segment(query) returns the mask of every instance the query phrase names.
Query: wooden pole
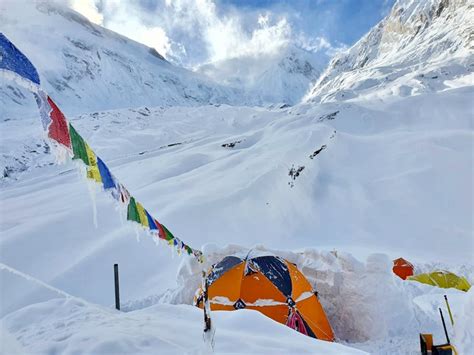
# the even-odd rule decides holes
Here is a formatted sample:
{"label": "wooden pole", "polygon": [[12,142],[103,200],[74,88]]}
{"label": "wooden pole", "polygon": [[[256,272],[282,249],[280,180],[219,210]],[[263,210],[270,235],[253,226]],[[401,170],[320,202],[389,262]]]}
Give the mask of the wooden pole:
{"label": "wooden pole", "polygon": [[120,310],[120,303],[119,284],[119,275],[118,264],[114,264],[114,275],[115,293],[115,308],[118,310]]}

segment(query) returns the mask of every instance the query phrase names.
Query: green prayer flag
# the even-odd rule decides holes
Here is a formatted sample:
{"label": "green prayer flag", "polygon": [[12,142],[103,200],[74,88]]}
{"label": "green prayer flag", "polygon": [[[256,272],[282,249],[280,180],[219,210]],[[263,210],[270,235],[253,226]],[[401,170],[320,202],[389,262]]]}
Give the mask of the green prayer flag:
{"label": "green prayer flag", "polygon": [[87,153],[86,145],[83,139],[77,132],[71,124],[69,124],[69,129],[71,140],[73,151],[74,154],[73,159],[80,159],[87,165],[89,165],[89,159]]}
{"label": "green prayer flag", "polygon": [[140,223],[140,218],[137,207],[134,197],[130,197],[130,201],[128,206],[127,219],[128,220],[134,221]]}

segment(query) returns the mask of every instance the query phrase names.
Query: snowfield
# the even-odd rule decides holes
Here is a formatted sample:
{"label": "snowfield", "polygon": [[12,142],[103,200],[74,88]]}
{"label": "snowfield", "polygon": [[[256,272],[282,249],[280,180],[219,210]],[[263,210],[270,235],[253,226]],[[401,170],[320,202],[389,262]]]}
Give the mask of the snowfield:
{"label": "snowfield", "polygon": [[[443,339],[436,308],[423,309],[423,294],[435,294],[433,302],[441,304],[443,291],[397,280],[391,272],[391,260],[401,255],[414,262],[420,271],[443,267],[473,278],[472,256],[472,189],[466,191],[472,178],[472,153],[473,137],[470,117],[464,114],[469,107],[472,89],[463,87],[432,95],[422,95],[376,105],[358,101],[342,104],[306,105],[290,108],[253,108],[210,105],[196,108],[145,108],[103,112],[78,116],[71,121],[117,176],[142,203],[177,235],[194,246],[210,243],[204,250],[211,263],[240,247],[224,247],[228,243],[251,247],[256,244],[279,250],[278,254],[296,263],[317,289],[338,339],[369,352],[414,351],[418,348],[418,332],[423,331],[435,332],[437,339]],[[70,294],[110,308],[113,302],[112,264],[119,262],[121,269],[122,300],[126,311],[146,310],[162,303],[191,304],[194,292],[200,285],[200,267],[192,261],[173,256],[168,246],[159,244],[125,221],[124,211],[117,211],[112,200],[84,179],[73,163],[54,165],[54,155],[44,153],[40,129],[33,117],[2,122],[6,136],[12,138],[5,151],[11,158],[12,174],[2,180],[2,262]],[[30,304],[57,297],[57,293],[29,283],[2,269],[2,283],[11,285],[3,291],[2,315]],[[131,339],[123,351],[147,351]],[[461,305],[466,295],[456,291],[453,308]],[[288,174],[292,167],[305,167],[295,179]],[[14,170],[15,158],[27,157],[22,168]],[[295,255],[282,250],[303,250],[302,254]],[[27,153],[38,144],[37,154]],[[202,326],[199,321],[193,328],[195,333]],[[89,345],[95,348],[97,339],[91,339]],[[380,260],[373,253],[385,253]],[[45,351],[52,345],[45,340]],[[88,319],[81,326],[89,327]]]}
{"label": "snowfield", "polygon": [[[89,304],[66,299],[54,299],[47,302],[32,305],[4,318],[3,323],[24,346],[24,351],[30,352],[72,354],[77,352],[91,354],[100,353],[113,354],[126,353],[130,354],[169,353],[205,354],[210,351],[202,341],[202,310],[188,305],[156,305],[143,310],[125,313]],[[257,311],[244,310],[240,312],[215,312],[213,320],[218,329],[215,335],[215,353],[256,353],[293,353],[362,354],[366,353],[342,345],[316,340],[295,332],[284,325],[271,321]],[[25,323],[30,325],[25,329]]]}
{"label": "snowfield", "polygon": [[[286,75],[276,59],[253,87],[234,89],[224,80],[218,85],[199,74],[177,68],[148,52],[147,48],[94,25],[70,10],[42,5],[26,14],[36,30],[46,32],[57,43],[36,43],[28,26],[19,25],[13,16],[0,12],[0,27],[37,65],[47,90],[75,127],[130,193],[178,237],[207,256],[205,265],[175,252],[126,220],[126,213],[93,182],[86,180],[82,165],[70,161],[59,165],[45,138],[33,96],[2,77],[0,88],[0,311],[0,350],[1,354],[30,353],[210,353],[202,337],[203,313],[191,304],[203,270],[227,255],[253,248],[281,256],[296,264],[313,286],[333,328],[338,343],[328,343],[306,337],[253,311],[214,312],[216,353],[242,353],[407,354],[419,352],[419,333],[434,333],[435,344],[446,342],[437,310],[441,307],[448,321],[443,295],[448,295],[456,324],[447,329],[460,354],[468,354],[473,346],[473,291],[446,290],[399,279],[391,272],[392,260],[402,256],[414,264],[417,273],[446,268],[474,282],[474,161],[473,52],[465,36],[470,27],[473,7],[466,1],[425,0],[421,2],[399,0],[388,17],[348,51],[333,59],[305,100],[292,106],[281,103],[264,104],[266,78]],[[274,94],[287,95],[286,85],[301,89],[317,75],[313,71],[309,77],[284,77]],[[113,263],[120,265],[122,312],[114,310]],[[209,77],[231,70],[235,62],[201,68]],[[45,24],[51,16],[64,25],[65,33],[49,32]],[[244,90],[260,90],[263,96],[252,102]],[[97,57],[109,47],[122,58],[117,62],[114,55]],[[141,68],[139,72],[123,73],[124,64]],[[70,76],[68,86],[60,90],[54,84]],[[82,65],[93,65],[91,75],[81,71]],[[60,52],[61,61],[51,61]]]}

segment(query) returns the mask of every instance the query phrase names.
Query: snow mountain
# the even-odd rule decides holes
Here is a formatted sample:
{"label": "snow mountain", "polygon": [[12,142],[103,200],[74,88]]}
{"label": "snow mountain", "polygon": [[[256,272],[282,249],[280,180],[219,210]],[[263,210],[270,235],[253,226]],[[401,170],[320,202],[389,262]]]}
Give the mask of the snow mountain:
{"label": "snow mountain", "polygon": [[464,80],[463,85],[472,85],[474,62],[472,34],[474,30],[474,4],[469,0],[398,0],[387,17],[385,18],[351,48],[345,52],[334,57],[305,100],[313,102],[342,101],[365,95],[371,95],[375,99],[384,95],[407,96],[444,90],[453,86],[453,81]]}
{"label": "snow mountain", "polygon": [[[255,249],[280,255],[296,265],[316,290],[340,345],[311,340],[252,311],[213,312],[216,326],[215,352],[265,353],[278,352],[407,354],[419,351],[419,332],[432,332],[438,344],[444,337],[437,307],[444,307],[443,294],[448,294],[456,324],[447,330],[460,353],[468,353],[474,344],[471,326],[474,291],[445,290],[399,279],[392,272],[392,260],[401,256],[413,263],[417,272],[447,269],[474,281],[473,249],[473,103],[472,46],[468,43],[472,25],[472,6],[468,1],[399,0],[389,15],[349,50],[332,60],[304,102],[290,106],[275,102],[298,99],[281,88],[316,77],[317,63],[305,72],[304,53],[293,48],[265,68],[262,62],[260,79],[252,90],[269,85],[274,74],[277,94],[272,105],[250,106],[249,92],[237,75],[220,85],[203,76],[224,78],[233,68],[242,67],[242,77],[258,72],[251,57],[247,68],[238,61],[211,65],[194,74],[171,65],[145,47],[92,24],[69,11],[41,3],[23,14],[14,1],[9,14],[2,5],[0,27],[39,68],[44,84],[74,126],[136,199],[182,240],[203,251],[207,259],[204,266],[183,255],[178,257],[167,244],[158,243],[134,224],[125,222],[125,214],[96,183],[87,179],[74,161],[57,164],[44,136],[34,99],[11,82],[0,82],[0,134],[0,280],[0,352],[122,353],[208,352],[202,341],[202,312],[191,305],[204,268],[233,253]],[[113,310],[113,263],[120,264],[122,312]],[[58,20],[64,30],[59,34],[50,19]],[[105,50],[113,50],[121,59],[105,54]],[[89,72],[85,63],[99,63]],[[82,43],[75,46],[64,35]],[[80,49],[83,43],[95,50]]]}
{"label": "snow mountain", "polygon": [[[199,74],[175,66],[166,61],[157,51],[90,22],[83,16],[59,3],[50,1],[18,1],[8,0],[0,2],[0,30],[9,38],[35,63],[45,88],[55,99],[65,112],[70,114],[83,112],[150,105],[194,105],[216,103],[229,103],[246,102],[241,91],[221,86]],[[0,101],[2,108],[2,116],[6,115],[4,108],[10,105],[8,112],[13,112],[27,104],[25,92],[8,85],[0,87]]]}
{"label": "snow mountain", "polygon": [[257,56],[250,55],[209,63],[198,67],[197,71],[224,85],[243,90],[263,103],[285,103],[291,105],[297,104],[315,83],[329,60],[328,56],[323,52],[314,53],[303,49],[293,44],[285,44],[278,51]]}

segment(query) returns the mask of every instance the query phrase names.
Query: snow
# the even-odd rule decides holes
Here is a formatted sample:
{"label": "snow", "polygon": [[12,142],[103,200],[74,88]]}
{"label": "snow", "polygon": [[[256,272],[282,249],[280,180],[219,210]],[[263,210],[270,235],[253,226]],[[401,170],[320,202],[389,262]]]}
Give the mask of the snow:
{"label": "snow", "polygon": [[464,300],[462,308],[460,314],[464,315],[463,317],[459,317],[455,322],[454,327],[454,336],[453,343],[456,344],[459,354],[468,354],[472,349],[474,345],[474,336],[473,332],[474,326],[473,322],[474,300],[474,290],[471,288],[468,293]]}
{"label": "snow", "polygon": [[259,97],[261,102],[268,103],[282,102],[291,105],[297,104],[314,84],[324,68],[328,60],[327,55],[321,52],[314,53],[307,51],[292,44],[287,44],[274,53],[243,56],[205,64],[198,67],[197,71],[224,85],[242,89],[254,97]]}
{"label": "snow", "polygon": [[[310,92],[306,96],[305,100],[313,102],[342,101],[364,96],[371,100],[384,98],[388,95],[405,96],[442,90],[451,87],[450,82],[468,79],[472,72],[474,64],[470,35],[473,31],[474,9],[470,1],[414,0],[397,0],[389,15],[377,25],[351,48],[333,58]],[[465,83],[472,87],[472,78]]]}
{"label": "snow", "polygon": [[[310,105],[279,109],[218,106],[130,109],[82,115],[73,119],[74,125],[134,196],[178,236],[195,248],[210,242],[218,242],[216,247],[208,245],[203,248],[207,255],[229,243],[252,247],[256,242],[281,251],[277,254],[287,258],[285,251],[313,247],[300,262],[302,272],[314,282],[338,339],[368,351],[389,346],[383,340],[394,339],[394,348],[413,350],[418,346],[417,333],[440,328],[438,322],[417,323],[413,298],[421,294],[408,294],[387,268],[391,260],[403,255],[421,270],[437,260],[444,270],[460,271],[472,281],[472,209],[471,172],[473,135],[469,117],[463,114],[469,107],[473,89],[462,87],[439,93],[398,99],[396,103],[366,103]],[[28,154],[29,147],[42,146],[38,117],[24,118],[1,123],[9,144],[1,147],[8,155],[3,164],[10,168],[9,159],[25,157],[25,170],[11,168],[12,174],[2,180],[1,235],[2,262],[87,301],[107,306],[113,303],[112,265],[118,261],[121,271],[122,298],[126,310],[144,309],[163,302],[190,304],[200,281],[200,266],[187,265],[196,272],[189,283],[183,270],[175,272],[183,257],[172,256],[170,248],[142,234],[137,242],[134,228],[123,220],[106,194],[96,193],[98,227],[93,224],[93,205],[83,178],[73,164],[49,165],[55,159],[48,153]],[[11,295],[1,305],[9,310],[46,300],[39,290],[27,290],[20,304]],[[375,252],[385,252],[385,273],[368,272],[364,260]],[[333,249],[354,255],[332,264],[324,261]],[[294,182],[287,174],[292,164],[306,167]],[[324,144],[328,146],[311,160],[309,156]],[[224,143],[243,140],[233,148],[221,147]],[[337,111],[334,119],[319,119]],[[386,309],[399,309],[394,314]]]}
{"label": "snow", "polygon": [[[296,264],[317,292],[339,343],[325,343],[305,337],[253,311],[215,312],[215,352],[268,352],[359,353],[354,348],[377,354],[418,352],[418,333],[434,333],[435,343],[445,342],[437,307],[447,316],[443,295],[448,295],[455,320],[454,328],[448,324],[448,332],[461,354],[472,347],[472,290],[467,293],[451,289],[446,290],[399,279],[391,271],[391,260],[402,256],[413,264],[417,273],[444,268],[474,280],[473,191],[472,54],[464,48],[463,35],[470,24],[471,8],[447,6],[438,17],[422,17],[438,0],[424,0],[424,7],[408,0],[397,4],[405,9],[398,15],[396,10],[345,55],[348,65],[331,63],[305,102],[291,106],[276,103],[252,108],[243,93],[205,79],[205,86],[196,75],[148,55],[147,48],[102,29],[53,11],[29,9],[22,24],[1,11],[2,29],[35,63],[46,86],[72,123],[129,191],[179,238],[205,253],[207,260],[205,266],[186,256],[180,256],[127,221],[112,200],[95,186],[92,200],[83,174],[72,161],[59,166],[46,141],[33,97],[3,75],[0,90],[0,170],[0,285],[1,344],[3,352],[94,353],[208,352],[202,339],[203,311],[191,306],[194,294],[201,283],[202,270],[230,254],[275,254]],[[111,59],[98,65],[103,76],[93,79],[86,76],[67,82],[70,87],[58,92],[51,83],[57,75],[78,74],[61,53],[70,53],[96,64],[61,34],[53,44],[46,38],[36,41],[26,23],[39,32],[49,33],[46,19],[53,18],[64,28],[64,36],[76,33],[83,43],[101,51],[109,47],[138,67],[144,76],[160,73],[181,83],[157,80],[150,91],[134,73],[113,76],[117,68]],[[113,311],[113,266],[119,263],[122,312]],[[180,87],[198,91],[198,101],[181,95]],[[420,20],[425,26],[418,36],[410,32]],[[388,45],[401,41],[405,47],[392,51]],[[360,54],[372,54],[364,66]],[[436,34],[446,39],[438,49]],[[457,50],[448,55],[445,50],[448,44]]]}
{"label": "snow", "polygon": [[13,355],[20,354],[24,353],[24,349],[19,343],[14,336],[7,331],[4,327],[3,324],[3,320],[0,325],[0,352],[3,354],[11,354]]}
{"label": "snow", "polygon": [[[231,88],[220,86],[201,75],[172,65],[166,61],[154,50],[111,31],[91,23],[83,16],[66,7],[64,2],[43,0],[31,1],[12,1],[8,0],[0,2],[0,30],[32,61],[39,72],[43,87],[67,115],[114,108],[136,107],[143,105],[193,105],[213,103],[248,102],[243,92]],[[0,89],[1,117],[13,117],[24,114],[28,101],[28,92],[9,85],[3,85]]]}
{"label": "snow", "polygon": [[[136,354],[157,353],[184,353],[199,354],[208,353],[202,342],[202,310],[188,305],[173,306],[167,305],[158,305],[139,311],[124,313],[71,300],[54,299],[47,302],[34,304],[4,318],[4,323],[13,335],[19,338],[26,350],[41,353],[52,353],[71,354],[79,352],[84,353],[131,353]],[[363,354],[363,352],[340,345],[312,339],[297,333],[287,327],[276,322],[269,322],[266,317],[255,311],[243,310],[239,312],[212,312],[213,320],[216,324],[215,345],[215,354],[234,353],[237,345],[240,353],[259,353],[263,352],[280,353],[295,352],[299,353],[352,354]]]}

